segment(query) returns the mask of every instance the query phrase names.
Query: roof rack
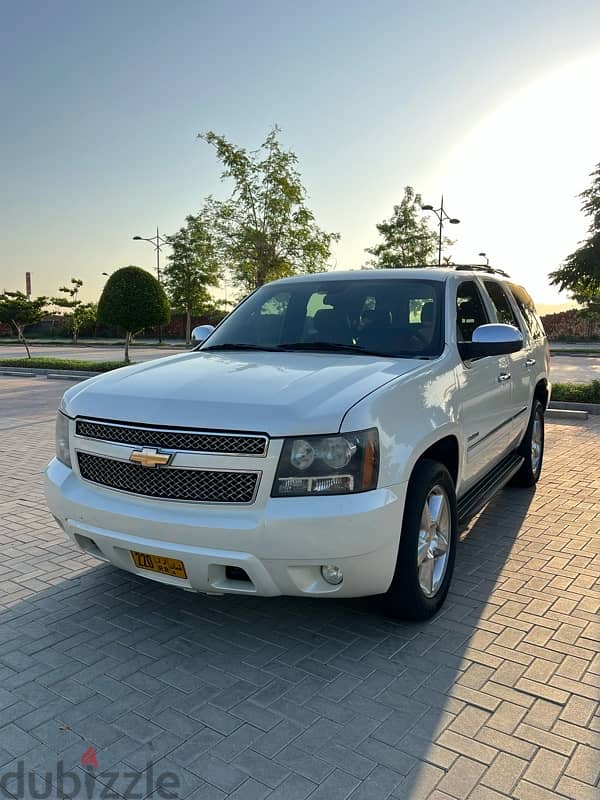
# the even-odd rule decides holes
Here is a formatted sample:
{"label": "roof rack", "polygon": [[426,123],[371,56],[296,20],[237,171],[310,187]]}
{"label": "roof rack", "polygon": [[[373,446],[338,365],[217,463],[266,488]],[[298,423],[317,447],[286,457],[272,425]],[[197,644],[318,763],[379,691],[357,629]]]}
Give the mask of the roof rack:
{"label": "roof rack", "polygon": [[[507,272],[499,268],[484,264],[461,264],[450,263],[446,264],[425,264],[413,265],[406,267],[409,269],[453,269],[459,271],[480,271],[492,274],[497,274],[507,278],[511,277]],[[370,269],[375,269],[372,267],[362,267],[361,270]]]}
{"label": "roof rack", "polygon": [[508,273],[501,269],[493,267],[489,265],[479,264],[448,264],[447,267],[460,271],[464,270],[467,271],[481,271],[489,273],[496,273],[508,278],[512,277]]}

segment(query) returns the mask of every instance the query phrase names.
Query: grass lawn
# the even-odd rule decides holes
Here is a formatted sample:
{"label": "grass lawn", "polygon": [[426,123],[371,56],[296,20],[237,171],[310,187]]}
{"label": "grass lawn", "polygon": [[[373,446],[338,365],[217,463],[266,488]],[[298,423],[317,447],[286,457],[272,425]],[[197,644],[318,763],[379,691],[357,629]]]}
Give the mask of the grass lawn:
{"label": "grass lawn", "polygon": [[106,372],[126,365],[125,361],[96,361],[76,359],[67,359],[47,357],[34,357],[30,358],[24,357],[20,358],[0,359],[0,367],[35,368],[39,368],[55,370],[68,370],[98,372]]}
{"label": "grass lawn", "polygon": [[589,384],[567,383],[557,383],[552,385],[552,390],[551,399],[555,401],[568,402],[593,403],[600,404],[600,380],[594,380]]}

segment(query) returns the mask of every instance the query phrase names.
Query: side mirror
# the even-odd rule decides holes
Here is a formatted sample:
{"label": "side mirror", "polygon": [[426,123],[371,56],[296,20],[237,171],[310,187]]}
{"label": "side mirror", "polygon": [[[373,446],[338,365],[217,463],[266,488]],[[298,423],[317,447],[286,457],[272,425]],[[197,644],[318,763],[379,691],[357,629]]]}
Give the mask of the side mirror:
{"label": "side mirror", "polygon": [[205,341],[211,334],[215,330],[215,326],[208,324],[195,327],[192,332],[192,342],[199,344]]}
{"label": "side mirror", "polygon": [[477,327],[474,331],[471,342],[459,342],[458,349],[463,360],[492,356],[504,355],[519,351],[523,346],[523,338],[521,333],[515,326],[504,324],[486,324]]}

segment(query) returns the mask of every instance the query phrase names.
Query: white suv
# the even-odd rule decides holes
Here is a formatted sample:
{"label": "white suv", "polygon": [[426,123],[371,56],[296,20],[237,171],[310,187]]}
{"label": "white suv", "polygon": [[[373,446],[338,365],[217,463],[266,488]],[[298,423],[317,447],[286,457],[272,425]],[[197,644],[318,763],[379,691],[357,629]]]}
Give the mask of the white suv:
{"label": "white suv", "polygon": [[437,611],[448,592],[455,558],[458,526],[474,515],[504,483],[531,487],[541,474],[544,440],[544,414],[550,395],[547,340],[530,296],[496,270],[456,267],[325,273],[280,280],[261,287],[237,307],[195,351],[121,369],[71,387],[63,398],[57,420],[57,454],[46,470],[46,490],[49,507],[66,534],[83,550],[133,573],[198,592],[327,597],[383,596],[389,613],[423,620]]}

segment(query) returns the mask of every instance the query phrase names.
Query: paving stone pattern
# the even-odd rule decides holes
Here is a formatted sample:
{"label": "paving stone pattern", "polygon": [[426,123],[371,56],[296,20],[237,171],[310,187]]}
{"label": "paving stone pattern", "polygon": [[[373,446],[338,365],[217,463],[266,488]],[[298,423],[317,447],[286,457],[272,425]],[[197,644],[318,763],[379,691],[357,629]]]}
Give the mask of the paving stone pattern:
{"label": "paving stone pattern", "polygon": [[[86,769],[93,792],[78,797],[127,796],[130,773],[139,780],[134,791],[156,798],[172,772],[179,782],[176,796],[202,799],[285,800],[376,800],[412,798],[488,800],[600,799],[600,619],[600,420],[548,425],[546,465],[537,491],[505,490],[462,533],[453,588],[443,612],[429,624],[407,625],[381,617],[372,601],[329,602],[243,597],[205,598],[125,574],[80,553],[65,541],[46,509],[42,491],[42,471],[53,450],[54,426],[49,413],[18,414],[0,419],[0,779],[23,762],[42,787],[46,772],[53,783],[50,796],[58,797],[57,760],[84,780]],[[92,745],[99,767],[81,767],[81,756]],[[14,779],[6,788],[18,792]]]}

